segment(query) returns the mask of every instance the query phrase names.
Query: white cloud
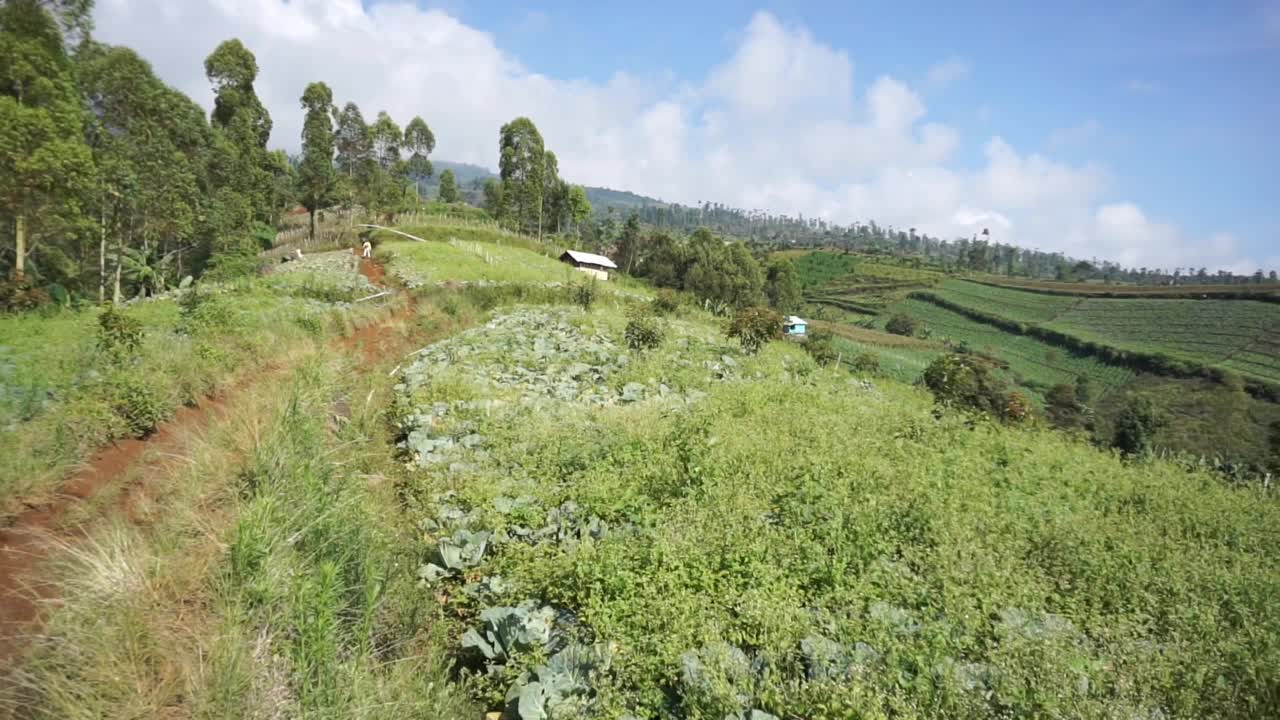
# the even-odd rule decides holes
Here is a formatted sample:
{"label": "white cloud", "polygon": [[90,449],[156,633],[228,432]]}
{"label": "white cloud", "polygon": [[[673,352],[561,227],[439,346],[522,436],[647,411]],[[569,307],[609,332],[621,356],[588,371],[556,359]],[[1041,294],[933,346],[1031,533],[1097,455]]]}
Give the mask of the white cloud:
{"label": "white cloud", "polygon": [[[95,16],[99,39],[132,46],[153,62],[160,76],[207,106],[213,102],[201,63],[221,40],[237,36],[256,54],[261,72],[256,88],[274,118],[273,144],[297,150],[302,114],[297,100],[308,81],[325,80],[340,101],[355,100],[369,118],[384,109],[402,123],[420,114],[435,130],[440,158],[495,166],[498,126],[518,115],[531,116],[558,157],[562,173],[573,181],[619,188],[689,203],[705,199],[844,222],[869,220],[950,238],[990,228],[996,239],[1084,256],[1113,257],[1140,264],[1243,262],[1238,246],[1216,256],[1211,244],[1192,242],[1129,203],[1101,204],[1107,179],[1099,167],[1066,164],[1038,154],[1021,152],[997,136],[985,142],[985,162],[978,168],[957,167],[953,158],[962,139],[953,128],[930,121],[922,95],[899,79],[882,75],[857,86],[849,54],[819,42],[803,27],[789,26],[764,11],[750,18],[728,57],[701,78],[617,74],[602,82],[540,75],[498,46],[493,35],[464,24],[450,14],[404,2],[381,2],[366,8],[357,0],[99,0]],[[953,58],[935,66],[925,86],[957,81],[968,72],[967,62]]]}
{"label": "white cloud", "polygon": [[930,89],[939,90],[967,77],[971,71],[971,64],[966,60],[959,57],[952,57],[930,67],[926,75],[926,84]]}

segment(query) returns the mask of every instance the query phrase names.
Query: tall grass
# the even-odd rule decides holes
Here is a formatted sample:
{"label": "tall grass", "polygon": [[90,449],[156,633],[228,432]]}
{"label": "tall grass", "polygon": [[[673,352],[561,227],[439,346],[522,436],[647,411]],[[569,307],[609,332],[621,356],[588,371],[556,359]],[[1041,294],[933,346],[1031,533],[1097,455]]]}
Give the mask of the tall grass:
{"label": "tall grass", "polygon": [[352,383],[351,367],[318,356],[303,364],[290,381],[273,387],[196,448],[172,495],[158,500],[147,527],[117,525],[100,529],[86,542],[65,548],[57,571],[64,593],[44,632],[9,679],[4,708],[35,718],[161,717],[238,718],[315,717],[319,718],[460,717],[475,714],[448,680],[434,599],[415,585],[405,529],[395,522],[395,490],[383,416],[386,375],[378,371]]}
{"label": "tall grass", "polygon": [[205,292],[202,301],[185,309],[171,299],[140,303],[120,311],[140,324],[144,335],[140,347],[125,354],[105,352],[98,341],[98,310],[0,317],[0,337],[6,338],[0,356],[5,391],[0,400],[0,514],[13,512],[22,502],[37,501],[91,451],[119,438],[145,435],[181,405],[193,405],[206,396],[265,369],[272,359],[297,346],[335,334],[344,334],[382,312],[375,304],[353,306],[295,297],[267,288],[264,281],[252,280]]}

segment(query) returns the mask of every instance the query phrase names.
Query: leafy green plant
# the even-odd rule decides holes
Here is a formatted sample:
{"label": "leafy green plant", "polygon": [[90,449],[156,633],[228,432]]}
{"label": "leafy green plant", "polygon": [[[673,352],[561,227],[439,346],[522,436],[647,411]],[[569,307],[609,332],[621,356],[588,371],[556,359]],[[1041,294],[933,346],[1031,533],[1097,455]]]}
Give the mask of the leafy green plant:
{"label": "leafy green plant", "polygon": [[849,362],[851,370],[858,374],[869,375],[876,375],[880,374],[882,370],[879,358],[875,354],[867,352],[862,352],[853,356]]}
{"label": "leafy green plant", "polygon": [[977,411],[1003,421],[1015,422],[1025,419],[1030,413],[1030,403],[1019,393],[1010,393],[1006,383],[997,375],[993,362],[982,356],[964,353],[949,353],[939,357],[927,367],[920,380],[933,394],[938,403]]}
{"label": "leafy green plant", "polygon": [[782,319],[780,315],[770,309],[761,307],[746,307],[737,311],[733,317],[726,332],[728,337],[738,339],[747,354],[756,354],[763,345],[770,341],[781,337]]}
{"label": "leafy green plant", "polygon": [[569,645],[552,656],[548,662],[525,674],[508,692],[506,698],[508,704],[506,716],[523,720],[551,720],[555,718],[567,718],[589,717],[593,710],[593,681],[598,674],[608,670],[613,656],[613,649],[605,643],[586,645],[575,643]]}
{"label": "leafy green plant", "polygon": [[660,288],[656,293],[650,305],[654,314],[660,316],[668,315],[676,311],[680,305],[680,296],[675,290],[668,288]]}
{"label": "leafy green plant", "polygon": [[516,607],[496,607],[483,610],[479,617],[482,627],[469,629],[462,637],[462,649],[478,652],[488,663],[505,663],[520,653],[548,647],[552,641],[552,632],[556,614],[552,608],[540,605],[534,601],[528,601]]}
{"label": "leafy green plant", "polygon": [[920,329],[920,324],[918,320],[909,315],[900,313],[892,316],[885,324],[885,330],[890,333],[902,336],[912,337],[917,335]]}
{"label": "leafy green plant", "polygon": [[660,321],[642,311],[633,311],[633,312],[624,329],[624,338],[627,346],[634,351],[643,351],[657,348],[662,344],[664,337],[664,331]]}
{"label": "leafy green plant", "polygon": [[574,304],[578,305],[585,311],[589,311],[599,296],[598,282],[594,276],[574,284],[571,289],[571,298]]}
{"label": "leafy green plant", "polygon": [[434,583],[451,576],[456,576],[464,570],[479,565],[487,548],[491,535],[487,532],[473,532],[460,528],[451,536],[438,540],[434,561],[424,564],[419,571],[419,576],[425,580]]}
{"label": "leafy green plant", "polygon": [[1154,435],[1167,424],[1167,418],[1149,398],[1134,395],[1130,397],[1116,418],[1112,441],[1111,445],[1127,457],[1141,457],[1151,453]]}
{"label": "leafy green plant", "polygon": [[144,334],[141,322],[114,305],[107,305],[98,318],[99,328],[97,337],[99,348],[118,362],[138,352],[142,345]]}
{"label": "leafy green plant", "polygon": [[170,403],[145,379],[136,377],[126,371],[116,372],[104,387],[109,405],[124,422],[126,428],[131,435],[140,437],[149,434],[170,415]]}
{"label": "leafy green plant", "polygon": [[826,366],[837,361],[840,355],[834,344],[834,336],[832,332],[825,329],[815,328],[809,331],[803,346],[806,352],[820,365]]}

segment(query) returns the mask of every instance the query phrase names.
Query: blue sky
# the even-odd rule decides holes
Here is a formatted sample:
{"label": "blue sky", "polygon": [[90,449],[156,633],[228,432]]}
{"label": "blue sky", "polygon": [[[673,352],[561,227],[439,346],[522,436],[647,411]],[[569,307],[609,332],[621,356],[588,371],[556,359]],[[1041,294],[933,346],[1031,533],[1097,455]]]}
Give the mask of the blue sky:
{"label": "blue sky", "polygon": [[[894,75],[926,86],[929,69],[944,58],[962,58],[970,69],[965,79],[929,96],[930,115],[974,138],[997,132],[1016,146],[1039,149],[1068,161],[1104,163],[1116,192],[1158,215],[1175,218],[1192,233],[1207,234],[1228,226],[1259,258],[1280,252],[1280,5],[1251,2],[1151,2],[1034,3],[1030,2],[794,2],[777,5],[735,2],[645,2],[641,13],[620,12],[610,3],[545,3],[519,11],[493,3],[445,3],[475,25],[492,29],[502,44],[536,72],[604,81],[619,69],[639,74],[665,71],[683,79],[701,77],[725,55],[736,33],[759,8],[769,9],[783,21],[806,26],[818,40],[850,52],[857,73]],[[964,144],[959,160],[975,165],[982,163],[980,143]]]}
{"label": "blue sky", "polygon": [[1238,271],[1280,267],[1280,145],[1272,136],[1280,118],[1280,0],[1225,2],[989,3],[795,2],[775,5],[733,2],[592,3],[365,0],[97,0],[95,18],[99,39],[130,45],[151,60],[159,76],[206,105],[212,100],[201,61],[220,40],[237,36],[256,54],[261,71],[255,87],[274,119],[273,145],[295,152],[302,120],[297,98],[307,81],[327,81],[340,102],[356,101],[369,117],[384,109],[402,124],[420,114],[436,132],[437,158],[496,166],[497,127],[520,114],[533,118],[569,181],[620,188],[687,203],[703,200],[847,222],[871,220],[953,239],[989,228],[998,241],[1153,267],[1225,267]]}

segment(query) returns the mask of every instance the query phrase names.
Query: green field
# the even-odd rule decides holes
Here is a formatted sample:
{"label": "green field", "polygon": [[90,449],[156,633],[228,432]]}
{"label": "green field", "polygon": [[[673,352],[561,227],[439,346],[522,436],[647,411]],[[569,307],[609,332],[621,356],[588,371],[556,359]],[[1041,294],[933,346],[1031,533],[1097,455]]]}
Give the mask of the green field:
{"label": "green field", "polygon": [[858,314],[877,314],[889,305],[906,297],[910,292],[930,287],[943,279],[944,274],[930,270],[892,263],[882,258],[858,255],[847,255],[824,251],[816,251],[792,258],[800,276],[806,302],[819,307],[827,307]]}
{"label": "green field", "polygon": [[1162,354],[1199,363],[1227,368],[1272,382],[1280,382],[1280,305],[1249,300],[1105,299],[1087,299],[1069,308],[1046,326],[1083,339],[1134,352]]}
{"label": "green field", "polygon": [[983,314],[1023,324],[1036,325],[1083,340],[1127,352],[1157,355],[1196,364],[1228,369],[1272,383],[1280,382],[1280,305],[1253,300],[1109,298],[1072,297],[1001,288],[960,280],[947,280],[931,291],[932,295]]}
{"label": "green field", "polygon": [[892,311],[905,313],[923,322],[932,339],[946,338],[958,343],[965,343],[972,349],[1005,361],[1009,370],[1021,384],[1038,393],[1042,393],[1056,384],[1072,384],[1080,376],[1088,377],[1102,395],[1123,385],[1134,377],[1134,373],[1126,368],[1111,365],[1090,356],[1077,355],[1034,338],[1007,332],[995,326],[980,322],[923,300],[909,299],[894,306]]}

